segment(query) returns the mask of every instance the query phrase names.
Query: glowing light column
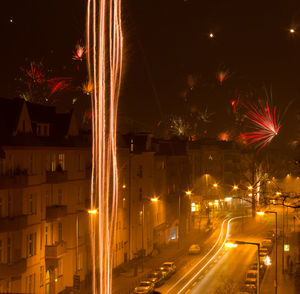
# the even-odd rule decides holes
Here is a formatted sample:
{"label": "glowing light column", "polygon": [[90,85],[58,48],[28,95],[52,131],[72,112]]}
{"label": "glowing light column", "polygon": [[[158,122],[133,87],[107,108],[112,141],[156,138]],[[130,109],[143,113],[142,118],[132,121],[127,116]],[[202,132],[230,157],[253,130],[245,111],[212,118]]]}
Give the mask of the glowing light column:
{"label": "glowing light column", "polygon": [[92,255],[93,289],[93,293],[107,294],[112,292],[112,275],[113,239],[117,213],[118,189],[118,177],[116,147],[117,110],[119,93],[121,84],[122,62],[122,51],[123,45],[121,21],[121,0],[87,0],[87,30],[86,37],[87,43],[86,48],[89,81],[93,86],[93,92],[91,96],[92,102],[92,126],[93,130],[91,196],[90,211],[98,210],[98,213],[90,213],[91,255]]}

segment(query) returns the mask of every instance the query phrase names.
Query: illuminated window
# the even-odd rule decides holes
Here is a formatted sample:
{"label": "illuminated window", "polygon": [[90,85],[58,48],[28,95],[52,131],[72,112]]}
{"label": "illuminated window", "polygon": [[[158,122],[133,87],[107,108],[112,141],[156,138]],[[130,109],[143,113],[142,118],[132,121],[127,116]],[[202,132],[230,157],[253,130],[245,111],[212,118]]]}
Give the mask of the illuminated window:
{"label": "illuminated window", "polygon": [[3,252],[3,246],[2,248],[3,244],[3,242],[4,241],[0,240],[0,264],[3,263],[3,258],[2,260]]}
{"label": "illuminated window", "polygon": [[65,155],[64,153],[60,153],[58,156],[58,165],[62,168],[60,169],[65,170]]}
{"label": "illuminated window", "polygon": [[191,207],[192,205],[191,210],[193,212],[197,211],[196,210],[196,206],[195,203],[192,203]]}

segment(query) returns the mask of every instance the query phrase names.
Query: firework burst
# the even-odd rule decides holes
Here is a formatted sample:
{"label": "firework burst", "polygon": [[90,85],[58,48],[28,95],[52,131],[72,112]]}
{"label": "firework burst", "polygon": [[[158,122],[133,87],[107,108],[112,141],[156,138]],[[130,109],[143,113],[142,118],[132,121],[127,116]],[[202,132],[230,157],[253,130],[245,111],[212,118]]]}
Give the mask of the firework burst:
{"label": "firework burst", "polygon": [[268,101],[268,99],[264,104],[260,99],[257,107],[249,103],[244,105],[246,109],[246,117],[250,122],[252,126],[253,131],[251,132],[245,133],[239,136],[240,140],[247,142],[247,144],[255,144],[260,148],[257,150],[260,150],[274,139],[277,135],[281,127],[278,117],[276,113],[276,106],[272,107]]}
{"label": "firework burst", "polygon": [[72,59],[76,61],[82,61],[84,57],[86,51],[85,48],[78,43],[77,44],[74,51],[73,50],[73,55]]}
{"label": "firework burst", "polygon": [[230,70],[227,68],[224,67],[220,69],[217,72],[216,77],[220,84],[221,86],[223,83],[223,82],[230,78],[232,74]]}

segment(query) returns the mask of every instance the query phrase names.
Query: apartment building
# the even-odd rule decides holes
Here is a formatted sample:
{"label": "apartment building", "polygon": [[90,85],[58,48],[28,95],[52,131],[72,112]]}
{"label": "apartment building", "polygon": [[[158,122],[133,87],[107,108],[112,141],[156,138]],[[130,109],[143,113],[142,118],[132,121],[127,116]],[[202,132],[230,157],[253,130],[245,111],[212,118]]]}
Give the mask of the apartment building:
{"label": "apartment building", "polygon": [[6,99],[0,98],[0,105],[0,252],[0,292],[11,293],[63,293],[74,287],[79,288],[87,274],[87,262],[88,231],[87,201],[89,197],[89,182],[90,150],[87,142],[81,138],[73,113],[58,114],[54,107],[48,107],[32,104],[20,99]]}

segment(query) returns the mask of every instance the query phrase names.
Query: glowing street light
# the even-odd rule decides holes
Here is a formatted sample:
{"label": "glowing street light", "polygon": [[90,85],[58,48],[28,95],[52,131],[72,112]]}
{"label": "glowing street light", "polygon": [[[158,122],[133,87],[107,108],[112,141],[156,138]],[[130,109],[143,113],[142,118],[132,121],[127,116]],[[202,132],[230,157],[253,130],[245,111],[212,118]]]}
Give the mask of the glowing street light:
{"label": "glowing street light", "polygon": [[265,213],[262,211],[260,211],[255,213],[258,215],[263,216]]}
{"label": "glowing street light", "polygon": [[238,188],[238,186],[234,185],[233,188],[233,190],[237,190]]}
{"label": "glowing street light", "polygon": [[210,33],[209,36],[212,40],[214,37],[215,37],[213,33]]}
{"label": "glowing street light", "polygon": [[149,199],[153,202],[157,202],[159,199],[159,197],[153,197]]}
{"label": "glowing street light", "polygon": [[98,210],[96,209],[92,209],[88,210],[88,213],[92,215],[94,215],[98,213]]}
{"label": "glowing street light", "polygon": [[294,32],[296,31],[292,28],[290,28],[289,32],[292,34],[296,33]]}
{"label": "glowing street light", "polygon": [[226,242],[225,245],[226,248],[234,248],[238,246],[238,244],[230,242]]}
{"label": "glowing street light", "polygon": [[225,201],[228,202],[232,200],[232,197],[228,197],[224,198]]}
{"label": "glowing street light", "polygon": [[184,193],[188,196],[191,196],[192,192],[189,190]]}
{"label": "glowing street light", "polygon": [[219,186],[217,185],[219,184],[215,183],[214,182],[213,187],[217,188]]}
{"label": "glowing street light", "polygon": [[240,241],[234,240],[236,241],[229,241],[225,243],[225,247],[230,248],[236,248],[238,244],[245,245],[253,245],[257,246],[257,259],[258,263],[257,272],[257,293],[260,294],[260,255],[259,257],[260,251],[260,243],[248,242],[244,241]]}
{"label": "glowing street light", "polygon": [[252,186],[248,186],[248,190],[252,190],[254,188]]}

